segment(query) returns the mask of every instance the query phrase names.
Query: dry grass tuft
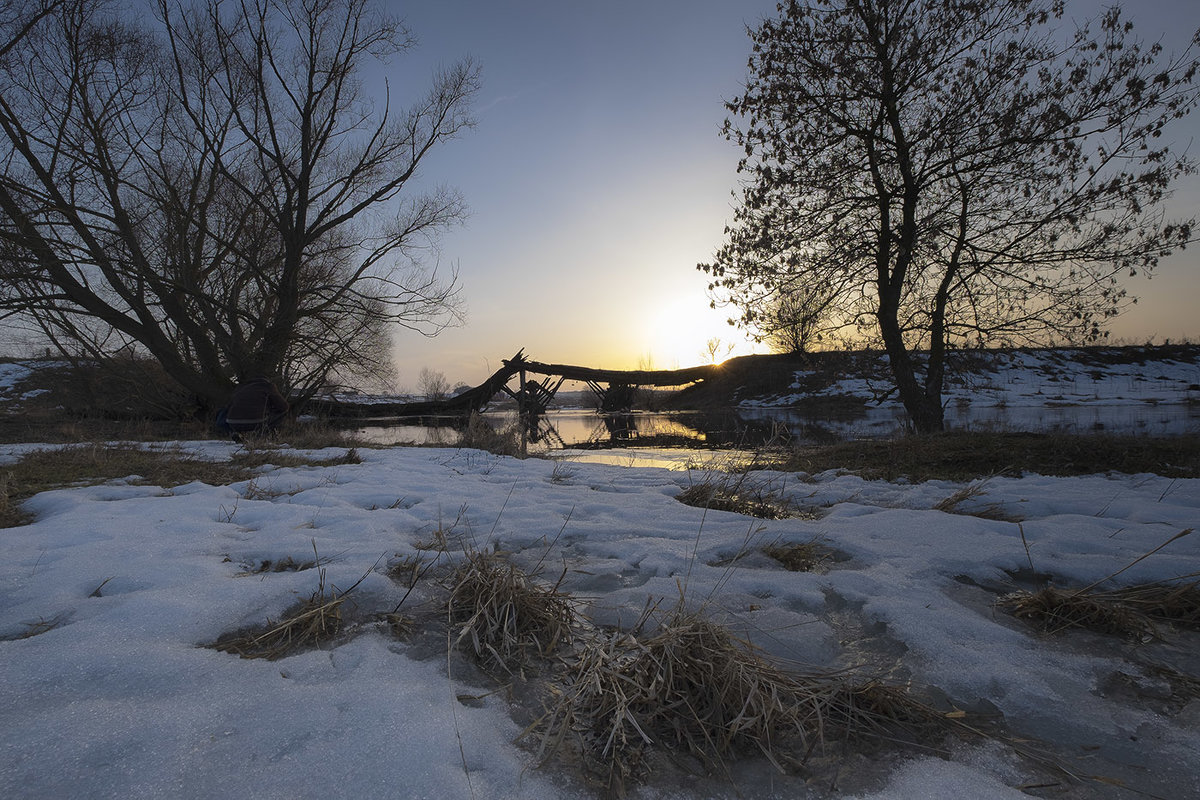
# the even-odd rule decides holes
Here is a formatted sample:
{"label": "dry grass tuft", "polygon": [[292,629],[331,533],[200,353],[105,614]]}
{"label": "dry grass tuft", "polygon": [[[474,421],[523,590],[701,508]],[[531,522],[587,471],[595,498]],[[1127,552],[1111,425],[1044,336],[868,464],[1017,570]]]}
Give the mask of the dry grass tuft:
{"label": "dry grass tuft", "polygon": [[[344,448],[357,454],[356,448],[362,446],[363,442],[355,437],[353,431],[336,427],[324,421],[312,421],[298,422],[290,419],[282,425],[275,437],[279,442],[285,442],[288,447],[305,450],[315,450],[333,447]],[[345,463],[360,463],[359,460]]]}
{"label": "dry grass tuft", "polygon": [[327,467],[362,463],[361,456],[356,447],[351,447],[341,454],[324,457],[318,457],[298,452],[285,452],[276,447],[250,446],[232,456],[231,462],[248,470],[256,469],[269,465],[277,467],[300,467],[304,466]]}
{"label": "dry grass tuft", "polygon": [[1021,590],[1001,597],[997,602],[999,606],[1009,609],[1013,615],[1030,623],[1047,633],[1055,633],[1072,628],[1083,628],[1127,637],[1138,641],[1158,636],[1158,631],[1148,614],[1127,605],[1113,592],[1072,591],[1050,586],[1033,592]]}
{"label": "dry grass tuft", "polygon": [[762,519],[782,519],[793,515],[794,510],[790,502],[768,483],[751,479],[751,472],[730,473],[709,471],[679,494],[675,499],[687,505],[708,509],[734,512]]}
{"label": "dry grass tuft", "polygon": [[388,564],[386,571],[387,576],[399,584],[409,589],[413,589],[426,568],[428,559],[418,554],[396,558]]}
{"label": "dry grass tuft", "polygon": [[16,527],[26,523],[30,520],[29,516],[20,510],[20,498],[14,497],[13,484],[13,474],[9,471],[0,471],[0,528]]}
{"label": "dry grass tuft", "polygon": [[619,632],[586,640],[570,665],[566,685],[545,715],[529,730],[539,730],[541,759],[567,750],[579,756],[588,775],[602,783],[610,794],[623,796],[628,784],[645,776],[651,747],[693,756],[705,767],[725,767],[728,759],[744,752],[760,752],[783,772],[786,764],[799,764],[829,738],[898,737],[898,729],[914,723],[935,723],[939,715],[907,697],[902,690],[871,684],[856,686],[841,674],[799,675],[789,673],[723,627],[699,615],[676,609],[652,635]]}
{"label": "dry grass tuft", "polygon": [[1194,629],[1200,629],[1200,581],[1192,581],[1188,583],[1158,582],[1117,589],[1109,593],[1127,607],[1152,619]]}
{"label": "dry grass tuft", "polygon": [[232,653],[248,659],[261,658],[275,660],[300,650],[313,648],[333,638],[341,631],[343,622],[341,608],[347,594],[327,593],[323,584],[311,597],[288,610],[278,622],[268,621],[264,626],[220,637],[210,647],[223,652]]}
{"label": "dry grass tuft", "polygon": [[985,487],[992,477],[988,477],[968,484],[935,504],[932,508],[945,513],[960,514],[998,521],[1019,522],[1020,518],[1008,512],[998,502],[968,509],[962,509],[962,505],[965,501],[986,495]]}
{"label": "dry grass tuft", "polygon": [[543,587],[513,565],[496,556],[472,552],[449,579],[449,619],[458,627],[457,644],[469,643],[471,653],[483,664],[498,667],[510,673],[521,665],[533,654],[545,656],[570,639],[574,613],[570,598],[559,590],[558,585]]}
{"label": "dry grass tuft", "polygon": [[1194,528],[1187,528],[1172,536],[1110,575],[1080,589],[1069,591],[1050,586],[1036,592],[1019,591],[1000,598],[997,605],[1010,608],[1016,616],[1033,622],[1049,633],[1072,627],[1080,627],[1123,635],[1140,640],[1159,637],[1155,621],[1166,622],[1186,627],[1200,627],[1200,583],[1195,573],[1168,580],[1135,585],[1108,591],[1097,591],[1096,587],[1108,581],[1176,541],[1194,533]]}
{"label": "dry grass tuft", "polygon": [[[264,626],[221,636],[210,646],[217,650],[236,654],[243,658],[263,658],[275,660],[300,650],[312,648],[332,639],[341,632],[343,625],[342,607],[347,597],[370,573],[370,569],[343,593],[333,587],[327,588],[325,568],[319,567],[317,588],[310,597],[289,609],[278,622],[267,621]],[[314,541],[314,553],[318,566],[320,562]]]}
{"label": "dry grass tuft", "polygon": [[515,423],[499,429],[479,413],[471,413],[466,428],[462,431],[457,447],[483,450],[499,455],[519,457],[523,455],[519,425]]}
{"label": "dry grass tuft", "polygon": [[822,565],[831,560],[833,555],[829,549],[818,542],[817,537],[805,542],[785,543],[774,543],[763,548],[764,554],[776,560],[789,571],[804,572],[811,572],[819,569]]}

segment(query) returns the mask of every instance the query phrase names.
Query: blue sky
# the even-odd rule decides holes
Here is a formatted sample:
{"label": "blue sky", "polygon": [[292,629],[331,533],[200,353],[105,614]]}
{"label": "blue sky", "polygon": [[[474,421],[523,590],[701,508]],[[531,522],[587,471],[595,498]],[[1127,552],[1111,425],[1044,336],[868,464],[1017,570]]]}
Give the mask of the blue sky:
{"label": "blue sky", "polygon": [[[774,10],[774,0],[609,0],[603,3],[572,0],[412,0],[388,5],[405,19],[421,43],[388,70],[393,93],[405,98],[424,91],[433,69],[469,55],[481,65],[483,87],[476,104],[477,128],[430,155],[422,178],[459,188],[472,210],[469,221],[442,238],[441,263],[457,267],[467,307],[467,323],[430,340],[408,332],[396,337],[400,385],[412,389],[423,366],[443,371],[452,382],[477,383],[520,347],[537,360],[614,368],[686,366],[700,362],[706,341],[714,336],[749,353],[750,343],[723,322],[728,312],[708,310],[704,277],[694,266],[712,256],[732,215],[738,150],[719,136],[724,100],[736,96],[745,77],[750,44],[745,28]],[[1200,339],[1196,302],[1200,297],[1200,245],[1166,260],[1152,281],[1133,279],[1126,284],[1142,301],[1112,327],[1114,337],[1144,342],[1149,336]],[[1200,10],[1192,0],[1147,0],[1128,10],[1141,36],[1177,50],[1200,24]],[[1192,179],[1175,193],[1175,215],[1198,215],[1200,180]],[[1183,144],[1200,136],[1200,116],[1194,114],[1172,133]],[[1091,16],[1101,3],[1068,2],[1069,16]]]}

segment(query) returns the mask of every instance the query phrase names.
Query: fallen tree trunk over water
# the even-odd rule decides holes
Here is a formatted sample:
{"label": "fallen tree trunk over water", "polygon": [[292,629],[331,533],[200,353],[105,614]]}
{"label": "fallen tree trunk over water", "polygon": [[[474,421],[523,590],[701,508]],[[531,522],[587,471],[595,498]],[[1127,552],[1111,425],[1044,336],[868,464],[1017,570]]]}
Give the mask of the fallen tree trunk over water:
{"label": "fallen tree trunk over water", "polygon": [[404,417],[464,415],[481,411],[498,394],[503,392],[508,381],[521,372],[557,377],[584,382],[664,387],[685,385],[712,377],[720,370],[719,364],[676,370],[608,370],[569,365],[549,364],[527,360],[522,349],[513,357],[502,362],[503,366],[481,384],[450,398],[403,403],[341,403],[333,400],[313,399],[308,406],[321,416],[348,417]]}

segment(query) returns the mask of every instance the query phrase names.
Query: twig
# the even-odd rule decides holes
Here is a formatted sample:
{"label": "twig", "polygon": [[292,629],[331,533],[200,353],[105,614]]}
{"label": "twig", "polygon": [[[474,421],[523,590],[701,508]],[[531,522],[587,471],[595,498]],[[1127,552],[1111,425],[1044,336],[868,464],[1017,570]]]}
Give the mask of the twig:
{"label": "twig", "polygon": [[1135,559],[1124,567],[1109,575],[1096,581],[1091,584],[1076,591],[1075,595],[1081,594],[1094,588],[1098,585],[1118,575],[1127,570],[1146,558],[1162,549],[1173,542],[1190,534],[1193,533],[1194,529],[1188,528],[1176,534],[1158,546]]}
{"label": "twig", "polygon": [[1019,523],[1017,523],[1020,534],[1024,547],[1029,565],[1032,572],[1036,572],[1031,556],[1029,544],[1023,530],[1023,526]]}

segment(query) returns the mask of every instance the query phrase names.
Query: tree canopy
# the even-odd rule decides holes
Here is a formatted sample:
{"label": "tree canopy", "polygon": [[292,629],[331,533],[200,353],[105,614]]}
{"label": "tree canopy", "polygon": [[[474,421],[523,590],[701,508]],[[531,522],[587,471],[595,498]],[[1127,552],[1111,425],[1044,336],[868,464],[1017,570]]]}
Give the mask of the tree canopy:
{"label": "tree canopy", "polygon": [[0,312],[31,323],[64,351],[103,360],[120,351],[148,354],[204,407],[216,407],[240,374],[276,374],[301,400],[329,381],[386,368],[394,323],[432,334],[456,318],[456,280],[436,269],[436,234],[462,219],[466,206],[453,190],[412,191],[413,180],[428,152],[473,124],[468,109],[478,85],[478,70],[466,61],[437,74],[428,90],[399,109],[391,95],[395,71],[383,69],[415,42],[407,28],[367,0],[154,0],[135,4],[93,0],[40,0],[39,4],[4,6],[0,76]]}
{"label": "tree canopy", "polygon": [[751,33],[753,48],[745,92],[729,103],[725,135],[744,149],[742,197],[724,244],[703,269],[715,301],[738,307],[741,326],[768,335],[782,297],[833,298],[820,306],[819,329],[883,341],[901,398],[917,430],[941,429],[945,351],[954,346],[1093,340],[1104,335],[1104,324],[1130,302],[1119,278],[1152,270],[1163,256],[1193,240],[1194,220],[1166,220],[1162,207],[1173,181],[1195,169],[1189,157],[1172,151],[1164,132],[1197,104],[1195,50],[1172,57],[1137,40],[1119,7],[1075,31],[1062,30],[1063,3],[1037,0],[791,0]]}

